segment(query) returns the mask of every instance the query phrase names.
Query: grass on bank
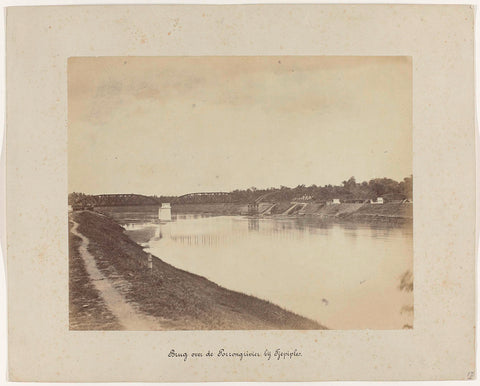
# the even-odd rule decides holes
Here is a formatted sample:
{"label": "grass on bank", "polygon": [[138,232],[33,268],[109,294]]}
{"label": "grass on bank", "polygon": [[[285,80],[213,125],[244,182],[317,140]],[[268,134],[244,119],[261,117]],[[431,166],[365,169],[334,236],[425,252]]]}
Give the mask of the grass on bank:
{"label": "grass on bank", "polygon": [[78,231],[89,239],[89,251],[95,257],[97,265],[103,274],[113,282],[128,300],[137,304],[140,311],[159,318],[166,329],[181,330],[205,329],[210,330],[233,330],[248,329],[252,330],[275,329],[325,329],[325,327],[316,322],[283,309],[267,301],[237,292],[228,290],[200,276],[176,268],[154,257],[151,271],[147,263],[148,256],[139,245],[134,242],[125,234],[124,229],[110,218],[94,212],[83,211],[71,213],[74,220],[79,223]]}

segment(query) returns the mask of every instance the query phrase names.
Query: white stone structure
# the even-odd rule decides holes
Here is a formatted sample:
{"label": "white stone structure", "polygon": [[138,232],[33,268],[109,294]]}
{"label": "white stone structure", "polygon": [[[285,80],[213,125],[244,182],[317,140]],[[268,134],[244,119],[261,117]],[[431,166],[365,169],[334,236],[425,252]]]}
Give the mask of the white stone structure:
{"label": "white stone structure", "polygon": [[161,221],[171,221],[171,207],[170,203],[162,203],[161,208],[160,206],[158,216]]}

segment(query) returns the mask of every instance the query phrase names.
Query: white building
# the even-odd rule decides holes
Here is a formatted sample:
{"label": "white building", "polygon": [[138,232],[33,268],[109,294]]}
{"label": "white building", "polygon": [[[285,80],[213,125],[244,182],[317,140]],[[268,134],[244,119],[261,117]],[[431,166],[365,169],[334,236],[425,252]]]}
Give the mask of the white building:
{"label": "white building", "polygon": [[376,201],[370,200],[370,203],[373,204],[383,204],[384,202],[383,198],[381,197],[377,197]]}

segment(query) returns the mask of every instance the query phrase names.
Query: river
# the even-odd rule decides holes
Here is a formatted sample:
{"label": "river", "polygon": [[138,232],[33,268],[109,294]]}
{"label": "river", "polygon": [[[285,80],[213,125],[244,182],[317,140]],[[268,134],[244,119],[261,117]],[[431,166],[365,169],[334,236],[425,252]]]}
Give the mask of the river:
{"label": "river", "polygon": [[113,215],[124,227],[132,238],[143,245],[147,251],[176,267],[205,277],[226,288],[262,298],[303,316],[316,320],[331,329],[399,329],[413,325],[413,292],[399,289],[402,274],[413,271],[413,238],[412,225],[338,223],[305,217],[297,218],[252,218],[240,216],[211,216],[184,214],[173,216],[172,221],[160,224],[156,218],[156,212],[118,210]]}

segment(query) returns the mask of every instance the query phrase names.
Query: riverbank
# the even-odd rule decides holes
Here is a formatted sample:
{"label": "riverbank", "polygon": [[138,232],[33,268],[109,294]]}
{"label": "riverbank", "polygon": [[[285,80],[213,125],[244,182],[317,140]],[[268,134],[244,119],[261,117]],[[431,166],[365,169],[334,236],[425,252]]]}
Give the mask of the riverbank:
{"label": "riverbank", "polygon": [[[342,222],[369,223],[377,222],[406,223],[413,221],[413,203],[396,202],[381,204],[344,203],[327,205],[316,203],[298,203],[286,201],[274,203],[263,202],[258,204],[258,211],[252,215],[260,217],[286,217],[290,218],[301,217],[310,217],[328,221]],[[177,215],[188,214],[210,215],[215,216],[246,215],[251,214],[247,204],[235,203],[174,204],[172,206],[172,213]],[[158,206],[152,205],[142,206],[96,207],[95,210],[106,215],[111,216],[124,222],[133,221],[137,213],[143,212],[153,220],[158,218]]]}
{"label": "riverbank", "polygon": [[[113,310],[101,289],[106,287],[118,297],[122,298],[141,317],[157,320],[158,330],[191,330],[204,329],[208,330],[273,329],[325,329],[319,323],[285,310],[269,302],[250,296],[223,288],[200,276],[176,268],[154,257],[150,268],[148,262],[148,254],[125,234],[124,229],[109,217],[89,211],[78,211],[70,214],[70,328],[78,330],[84,329],[107,330],[123,329],[125,316]],[[94,260],[97,278],[92,278],[92,269],[84,266],[89,263],[81,246],[86,248],[90,258]],[[104,282],[103,287],[93,281]]]}
{"label": "riverbank", "polygon": [[[413,219],[413,203],[406,203],[396,202],[381,204],[370,204],[346,203],[326,205],[325,204],[284,202],[273,203],[261,202],[258,208],[258,215],[265,217],[298,217],[309,216],[328,220],[328,219],[340,221],[365,222],[379,221],[384,222],[411,222]],[[228,203],[223,203],[219,204],[172,204],[172,213],[181,214],[185,213],[192,214],[229,215],[243,215],[248,214],[248,205],[244,204]]]}

